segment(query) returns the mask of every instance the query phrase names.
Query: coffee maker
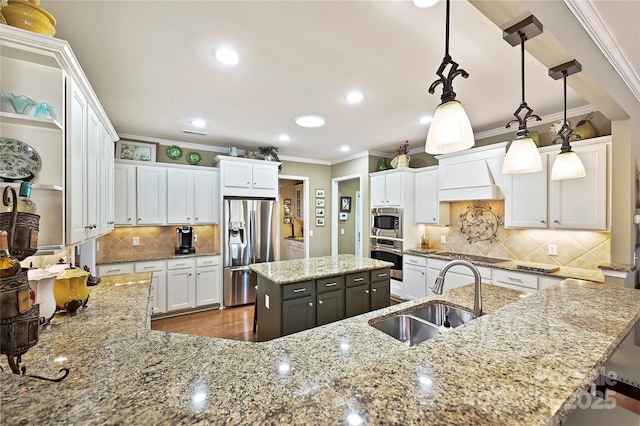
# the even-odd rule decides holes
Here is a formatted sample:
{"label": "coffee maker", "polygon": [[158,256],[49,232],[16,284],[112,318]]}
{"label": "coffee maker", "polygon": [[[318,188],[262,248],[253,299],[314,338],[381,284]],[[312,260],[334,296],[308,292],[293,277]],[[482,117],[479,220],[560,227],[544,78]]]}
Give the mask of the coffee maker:
{"label": "coffee maker", "polygon": [[176,228],[177,236],[177,240],[175,252],[177,254],[191,254],[195,253],[194,240],[194,231],[193,227],[185,226]]}

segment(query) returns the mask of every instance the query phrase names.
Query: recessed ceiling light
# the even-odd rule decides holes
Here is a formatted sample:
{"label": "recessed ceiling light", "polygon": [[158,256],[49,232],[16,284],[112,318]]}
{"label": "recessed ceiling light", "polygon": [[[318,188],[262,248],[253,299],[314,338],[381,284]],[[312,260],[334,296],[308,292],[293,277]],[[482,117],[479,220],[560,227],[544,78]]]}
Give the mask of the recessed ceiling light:
{"label": "recessed ceiling light", "polygon": [[217,60],[223,64],[228,65],[237,65],[239,62],[239,57],[238,53],[233,50],[229,48],[220,48],[215,52],[215,56]]}
{"label": "recessed ceiling light", "polygon": [[440,0],[413,0],[413,2],[416,7],[423,8],[427,8],[432,6],[436,4]]}
{"label": "recessed ceiling light", "polygon": [[345,152],[346,152],[350,151],[350,147],[345,145],[344,145],[340,147],[340,151]]}
{"label": "recessed ceiling light", "polygon": [[346,99],[348,102],[353,104],[360,103],[364,98],[364,96],[361,92],[357,91],[352,91],[347,94]]}
{"label": "recessed ceiling light", "polygon": [[280,134],[278,138],[280,141],[285,142],[290,140],[290,136],[286,134]]}
{"label": "recessed ceiling light", "polygon": [[327,120],[323,117],[315,115],[306,115],[304,116],[300,116],[295,119],[296,124],[302,127],[306,127],[311,128],[324,126]]}
{"label": "recessed ceiling light", "polygon": [[202,119],[193,119],[191,123],[194,127],[201,128],[205,127],[206,126],[206,122]]}
{"label": "recessed ceiling light", "polygon": [[432,116],[428,115],[427,115],[420,117],[419,122],[419,123],[423,125],[427,125],[427,124],[431,123],[432,119],[433,119]]}

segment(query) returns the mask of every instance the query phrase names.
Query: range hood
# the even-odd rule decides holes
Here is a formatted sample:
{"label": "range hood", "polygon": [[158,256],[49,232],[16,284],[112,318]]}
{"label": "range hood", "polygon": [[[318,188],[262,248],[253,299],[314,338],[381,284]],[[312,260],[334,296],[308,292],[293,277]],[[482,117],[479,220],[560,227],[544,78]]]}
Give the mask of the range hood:
{"label": "range hood", "polygon": [[439,162],[438,173],[438,196],[440,201],[495,200],[505,199],[502,189],[503,177],[501,170],[505,154],[506,141],[502,143],[471,149],[458,153],[436,156]]}

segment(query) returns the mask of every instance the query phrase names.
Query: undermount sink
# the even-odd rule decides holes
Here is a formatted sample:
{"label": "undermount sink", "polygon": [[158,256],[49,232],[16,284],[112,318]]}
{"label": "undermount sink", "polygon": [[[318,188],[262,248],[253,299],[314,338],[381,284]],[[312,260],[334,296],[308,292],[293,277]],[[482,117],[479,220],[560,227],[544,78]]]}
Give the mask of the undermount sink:
{"label": "undermount sink", "polygon": [[446,317],[451,327],[455,328],[475,318],[474,314],[470,311],[456,307],[440,302],[432,302],[415,308],[408,311],[401,312],[385,319],[371,323],[373,327],[410,346],[416,345],[426,340],[436,337],[439,333],[439,327],[445,323]]}

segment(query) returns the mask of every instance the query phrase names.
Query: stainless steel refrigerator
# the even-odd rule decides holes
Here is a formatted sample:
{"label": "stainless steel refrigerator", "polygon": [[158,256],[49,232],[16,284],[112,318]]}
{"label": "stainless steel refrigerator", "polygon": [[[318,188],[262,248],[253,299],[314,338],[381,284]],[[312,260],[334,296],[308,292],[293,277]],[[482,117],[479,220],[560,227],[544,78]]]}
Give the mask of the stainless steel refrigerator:
{"label": "stainless steel refrigerator", "polygon": [[257,278],[256,274],[249,269],[248,265],[254,263],[267,262],[275,260],[275,224],[274,211],[275,199],[255,199],[232,197],[224,197],[224,204],[223,255],[224,259],[223,294],[223,306],[229,307],[247,304],[255,302]]}

